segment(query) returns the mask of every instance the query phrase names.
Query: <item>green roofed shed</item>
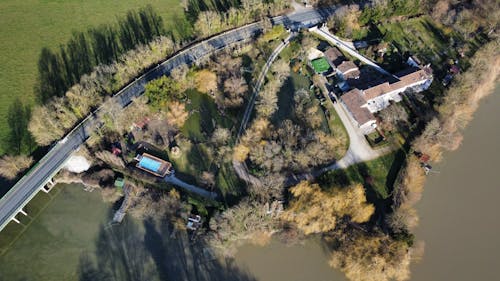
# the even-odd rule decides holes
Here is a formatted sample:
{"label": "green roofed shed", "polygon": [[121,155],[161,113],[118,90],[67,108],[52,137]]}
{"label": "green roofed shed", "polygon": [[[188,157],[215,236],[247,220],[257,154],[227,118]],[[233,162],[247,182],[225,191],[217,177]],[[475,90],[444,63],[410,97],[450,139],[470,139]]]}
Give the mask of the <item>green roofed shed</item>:
{"label": "green roofed shed", "polygon": [[329,70],[330,69],[330,65],[327,60],[323,57],[319,58],[318,58],[311,61],[311,64],[314,69],[316,73],[320,74],[325,72]]}
{"label": "green roofed shed", "polygon": [[124,179],[119,177],[119,178],[116,179],[114,184],[115,186],[115,187],[119,188],[123,188],[125,181]]}

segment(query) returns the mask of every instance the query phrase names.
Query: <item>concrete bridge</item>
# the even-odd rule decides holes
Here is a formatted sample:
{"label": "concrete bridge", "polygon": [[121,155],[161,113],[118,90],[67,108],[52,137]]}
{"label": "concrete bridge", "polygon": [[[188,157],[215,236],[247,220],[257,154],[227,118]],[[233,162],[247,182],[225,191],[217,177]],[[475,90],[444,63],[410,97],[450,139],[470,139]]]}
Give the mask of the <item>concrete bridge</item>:
{"label": "concrete bridge", "polygon": [[[23,209],[34,196],[40,191],[49,192],[54,185],[52,178],[62,168],[69,157],[76,149],[88,139],[93,131],[102,124],[98,119],[99,112],[103,109],[99,108],[93,112],[61,140],[53,146],[50,150],[24,177],[19,180],[11,190],[0,199],[0,231],[11,221],[20,222],[16,217],[19,213],[27,215]],[[247,41],[262,32],[262,24],[258,22],[228,31],[191,45],[167,59],[165,61],[136,79],[112,97],[113,101],[117,103],[123,108],[132,102],[134,98],[143,94],[145,86],[148,82],[164,75],[168,75],[172,70],[182,64],[192,65],[198,60],[216,51],[236,43]],[[272,18],[273,25],[282,24],[287,28],[292,29],[308,28],[324,21],[334,12],[334,8],[326,8],[317,10],[310,10]]]}

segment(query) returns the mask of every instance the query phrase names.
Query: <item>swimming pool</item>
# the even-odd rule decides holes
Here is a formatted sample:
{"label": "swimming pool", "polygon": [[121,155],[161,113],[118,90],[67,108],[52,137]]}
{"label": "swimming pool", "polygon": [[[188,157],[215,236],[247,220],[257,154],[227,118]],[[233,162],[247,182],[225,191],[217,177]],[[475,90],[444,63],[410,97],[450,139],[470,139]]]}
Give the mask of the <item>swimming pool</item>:
{"label": "swimming pool", "polygon": [[143,156],[141,160],[139,162],[139,166],[143,168],[151,171],[157,173],[159,170],[161,166],[161,163],[150,158]]}

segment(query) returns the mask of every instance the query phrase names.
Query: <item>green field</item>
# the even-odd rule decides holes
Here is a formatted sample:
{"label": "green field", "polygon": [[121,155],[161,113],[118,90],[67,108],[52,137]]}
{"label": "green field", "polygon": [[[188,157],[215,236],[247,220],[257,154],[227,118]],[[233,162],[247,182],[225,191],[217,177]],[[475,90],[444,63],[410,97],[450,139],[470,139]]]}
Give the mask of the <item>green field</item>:
{"label": "green field", "polygon": [[[148,0],[144,1],[124,0],[88,0],[84,1],[68,0],[39,1],[31,0],[18,1],[14,0],[2,0],[0,4],[0,48],[1,52],[0,57],[0,140],[3,141],[7,135],[8,128],[6,120],[7,110],[9,106],[16,97],[27,103],[33,104],[35,100],[33,88],[37,78],[37,65],[41,49],[45,47],[55,50],[61,45],[65,44],[74,32],[83,32],[89,28],[105,24],[115,24],[118,18],[124,16],[127,11],[142,8],[149,4],[163,19],[166,28],[168,29],[176,23],[179,16],[183,18],[183,10],[179,0]],[[6,152],[5,145],[0,145],[0,155]]]}
{"label": "green field", "polygon": [[227,115],[221,116],[213,99],[206,94],[201,93],[195,90],[189,90],[186,92],[189,100],[185,109],[191,113],[181,130],[182,134],[188,138],[191,142],[189,149],[176,158],[169,152],[169,158],[172,162],[176,171],[176,175],[186,181],[196,184],[204,171],[209,171],[214,173],[215,177],[216,186],[224,195],[229,194],[239,194],[243,186],[234,171],[230,162],[219,163],[216,162],[208,151],[213,149],[213,145],[209,143],[210,138],[216,127],[226,128],[234,132],[240,121],[239,117]]}
{"label": "green field", "polygon": [[392,188],[393,182],[404,158],[402,158],[401,152],[394,152],[378,158],[374,160],[353,165],[344,170],[337,170],[326,173],[319,177],[319,182],[326,186],[346,186],[355,183],[360,183],[364,185],[366,190],[369,201],[375,202],[387,199],[389,196]]}
{"label": "green field", "polygon": [[451,46],[452,38],[458,43],[461,39],[455,33],[438,25],[427,16],[415,18],[400,22],[383,24],[378,26],[381,34],[383,33],[384,41],[391,43],[398,48],[399,53],[408,52],[417,56],[426,62],[432,62],[433,67],[439,67],[445,64],[447,59],[451,57],[457,57],[457,50]]}

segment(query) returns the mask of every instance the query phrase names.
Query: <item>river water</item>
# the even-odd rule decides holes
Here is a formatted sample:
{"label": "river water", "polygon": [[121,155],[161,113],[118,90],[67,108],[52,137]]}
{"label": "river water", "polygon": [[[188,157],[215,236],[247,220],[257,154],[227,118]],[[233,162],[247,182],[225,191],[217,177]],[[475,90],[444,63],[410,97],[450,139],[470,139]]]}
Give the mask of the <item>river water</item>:
{"label": "river water", "polygon": [[420,224],[417,228],[416,233],[417,237],[425,242],[425,252],[422,262],[413,267],[413,280],[452,280],[456,281],[483,280],[499,280],[500,264],[500,167],[499,163],[500,155],[500,85],[493,94],[483,100],[473,120],[465,131],[463,144],[457,151],[445,154],[443,162],[433,168],[441,173],[429,176],[422,199],[418,206],[418,210],[420,217]]}
{"label": "river water", "polygon": [[[445,155],[443,162],[435,166],[436,173],[429,175],[422,201],[418,205],[421,222],[416,231],[417,239],[425,241],[426,245],[425,253],[422,262],[412,266],[412,281],[447,280],[498,280],[500,249],[500,203],[500,184],[497,178],[500,171],[497,161],[500,157],[500,128],[499,122],[500,86],[496,93],[485,99],[465,133],[463,145],[456,151]],[[98,192],[90,193],[83,191],[80,185],[57,186],[60,191],[53,194],[45,209],[35,218],[25,221],[30,224],[4,255],[0,256],[0,280],[81,280],[82,257],[98,255],[114,248],[106,248],[117,237],[108,235],[107,224],[111,217],[111,205],[103,203]],[[320,281],[345,281],[343,274],[328,267],[328,253],[324,251],[319,241],[312,239],[301,245],[288,246],[276,241],[265,247],[246,245],[238,251],[235,262],[230,265],[215,263],[204,263],[205,269],[220,273],[216,277],[202,272],[198,276],[209,276],[199,280]],[[140,256],[150,257],[148,264],[158,269],[149,280],[161,280],[178,261],[195,257],[196,248],[186,252],[187,243],[171,241],[165,243],[166,235],[143,222],[126,224],[120,239],[133,243],[124,248],[136,247]],[[190,280],[191,269],[175,273],[186,276]],[[128,263],[146,266],[146,262]],[[169,259],[171,253],[177,259]],[[196,269],[200,264],[190,265]],[[4,230],[0,235],[8,235]],[[121,255],[121,251],[112,255]]]}

